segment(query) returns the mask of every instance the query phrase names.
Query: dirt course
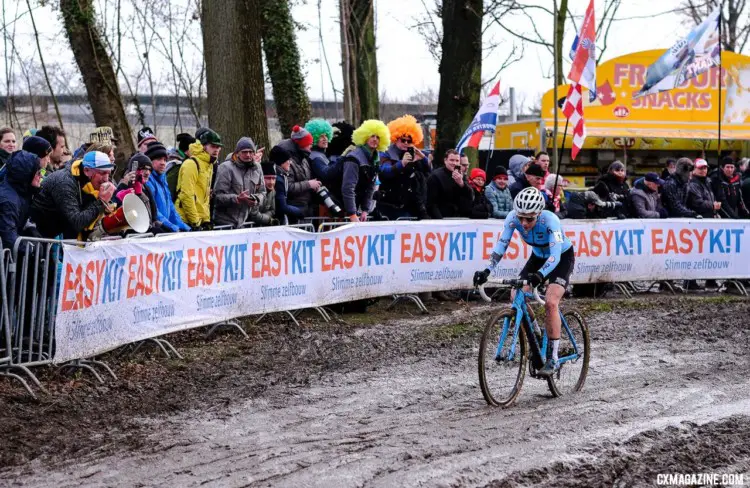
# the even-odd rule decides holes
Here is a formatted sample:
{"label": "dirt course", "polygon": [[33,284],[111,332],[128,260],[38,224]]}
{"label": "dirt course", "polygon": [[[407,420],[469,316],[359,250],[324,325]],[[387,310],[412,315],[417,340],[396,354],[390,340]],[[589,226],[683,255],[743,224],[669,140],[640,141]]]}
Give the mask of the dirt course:
{"label": "dirt course", "polygon": [[170,336],[186,360],[170,360],[145,352],[132,357],[106,357],[120,378],[98,386],[87,374],[64,378],[49,370],[42,379],[51,392],[35,401],[7,379],[0,379],[0,486],[321,486],[493,486],[655,486],[658,474],[693,473],[743,474],[746,486],[750,479],[750,300],[726,297],[675,298],[656,295],[633,300],[569,300],[567,306],[580,308],[591,327],[592,349],[589,377],[582,393],[551,399],[545,384],[528,376],[516,405],[505,410],[486,406],[477,383],[476,359],[482,324],[495,304],[431,303],[428,316],[411,315],[409,306],[386,314],[383,301],[365,315],[343,315],[343,322],[325,325],[310,315],[300,328],[281,321],[247,326],[248,341],[230,332],[204,342],[204,329]]}

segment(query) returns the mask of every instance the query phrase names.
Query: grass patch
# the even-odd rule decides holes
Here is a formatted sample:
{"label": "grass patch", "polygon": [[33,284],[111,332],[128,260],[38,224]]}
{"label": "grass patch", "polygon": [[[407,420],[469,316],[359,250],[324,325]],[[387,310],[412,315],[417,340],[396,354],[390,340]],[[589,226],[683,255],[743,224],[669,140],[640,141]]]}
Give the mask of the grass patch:
{"label": "grass patch", "polygon": [[439,326],[431,330],[432,335],[440,339],[455,339],[468,336],[473,336],[481,333],[483,329],[482,325],[477,324],[460,322],[460,323]]}

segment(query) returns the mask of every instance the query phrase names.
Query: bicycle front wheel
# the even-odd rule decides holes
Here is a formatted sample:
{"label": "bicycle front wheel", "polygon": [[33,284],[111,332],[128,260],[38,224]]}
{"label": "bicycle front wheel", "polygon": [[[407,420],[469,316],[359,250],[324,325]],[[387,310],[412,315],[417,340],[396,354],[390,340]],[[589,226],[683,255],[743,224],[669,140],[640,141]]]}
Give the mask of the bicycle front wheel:
{"label": "bicycle front wheel", "polygon": [[556,397],[577,392],[583,388],[587,376],[590,353],[590,343],[589,330],[582,316],[577,311],[567,311],[563,315],[567,328],[563,325],[561,332],[561,337],[558,350],[558,357],[561,363],[560,368],[555,374],[547,379],[549,390]]}
{"label": "bicycle front wheel", "polygon": [[487,322],[480,344],[478,367],[480,386],[484,397],[487,403],[492,406],[508,406],[512,404],[520,393],[525,376],[526,366],[528,359],[528,348],[524,327],[516,327],[515,321],[516,313],[511,309],[505,309],[493,315]]}

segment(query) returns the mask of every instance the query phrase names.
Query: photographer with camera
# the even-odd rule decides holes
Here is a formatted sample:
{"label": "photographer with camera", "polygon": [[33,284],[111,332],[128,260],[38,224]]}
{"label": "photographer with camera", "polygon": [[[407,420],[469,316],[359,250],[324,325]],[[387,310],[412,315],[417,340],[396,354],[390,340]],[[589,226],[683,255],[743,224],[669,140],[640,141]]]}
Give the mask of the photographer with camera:
{"label": "photographer with camera", "polygon": [[260,163],[262,155],[262,148],[259,152],[250,137],[242,137],[237,143],[234,151],[218,168],[216,182],[214,187],[215,209],[213,221],[215,225],[230,225],[234,228],[240,228],[251,213],[255,213],[266,197],[266,190],[263,173]]}
{"label": "photographer with camera", "polygon": [[427,179],[432,169],[431,165],[426,155],[415,146],[423,142],[423,132],[416,119],[410,115],[405,115],[392,121],[388,125],[391,138],[391,145],[381,155],[381,163],[379,173],[381,184],[379,191],[378,208],[379,212],[392,220],[402,217],[417,217],[422,219],[428,218],[426,207],[427,187]]}

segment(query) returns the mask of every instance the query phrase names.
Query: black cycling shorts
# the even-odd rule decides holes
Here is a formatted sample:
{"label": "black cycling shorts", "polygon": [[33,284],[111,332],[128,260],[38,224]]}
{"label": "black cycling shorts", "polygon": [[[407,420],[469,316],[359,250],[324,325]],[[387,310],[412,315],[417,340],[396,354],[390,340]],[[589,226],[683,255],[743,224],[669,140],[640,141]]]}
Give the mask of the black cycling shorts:
{"label": "black cycling shorts", "polygon": [[[574,248],[572,247],[561,255],[559,264],[550,272],[546,278],[550,284],[556,284],[561,286],[567,288],[572,274],[574,270],[575,258]],[[522,270],[520,274],[520,279],[526,280],[529,274],[539,271],[548,258],[542,258],[532,254]]]}

